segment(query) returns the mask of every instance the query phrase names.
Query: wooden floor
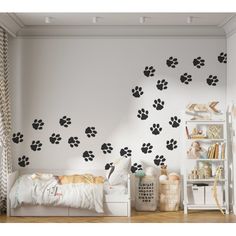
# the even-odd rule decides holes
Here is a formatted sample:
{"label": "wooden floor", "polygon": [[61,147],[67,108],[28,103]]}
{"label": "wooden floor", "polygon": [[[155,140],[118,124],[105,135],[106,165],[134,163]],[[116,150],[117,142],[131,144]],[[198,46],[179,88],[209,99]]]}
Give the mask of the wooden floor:
{"label": "wooden floor", "polygon": [[223,215],[218,211],[200,211],[192,212],[185,216],[182,211],[176,212],[138,212],[132,211],[132,217],[128,218],[129,217],[14,217],[0,216],[0,223],[236,223],[236,216],[231,214],[232,215]]}

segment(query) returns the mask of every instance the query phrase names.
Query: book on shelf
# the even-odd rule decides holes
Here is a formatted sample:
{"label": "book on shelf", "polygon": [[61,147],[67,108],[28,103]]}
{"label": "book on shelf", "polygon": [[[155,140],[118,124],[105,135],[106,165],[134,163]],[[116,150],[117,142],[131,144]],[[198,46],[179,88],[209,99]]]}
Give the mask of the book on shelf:
{"label": "book on shelf", "polygon": [[225,159],[225,143],[217,143],[210,145],[208,148],[207,155],[208,159]]}

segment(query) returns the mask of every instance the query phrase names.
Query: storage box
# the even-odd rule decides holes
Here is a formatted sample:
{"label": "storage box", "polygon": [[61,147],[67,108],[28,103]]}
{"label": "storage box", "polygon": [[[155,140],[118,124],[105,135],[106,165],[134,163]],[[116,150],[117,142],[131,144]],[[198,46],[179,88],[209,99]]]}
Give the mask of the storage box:
{"label": "storage box", "polygon": [[204,205],[205,203],[205,198],[204,200],[205,196],[204,198],[205,189],[204,186],[198,186],[192,185],[188,185],[187,189],[188,193],[188,203],[194,205],[194,204],[199,205]]}
{"label": "storage box", "polygon": [[[216,202],[213,196],[213,186],[206,186],[205,189],[205,204],[208,205],[216,206]],[[220,205],[223,205],[223,190],[222,186],[218,186],[216,187],[217,189],[217,198],[219,202]]]}

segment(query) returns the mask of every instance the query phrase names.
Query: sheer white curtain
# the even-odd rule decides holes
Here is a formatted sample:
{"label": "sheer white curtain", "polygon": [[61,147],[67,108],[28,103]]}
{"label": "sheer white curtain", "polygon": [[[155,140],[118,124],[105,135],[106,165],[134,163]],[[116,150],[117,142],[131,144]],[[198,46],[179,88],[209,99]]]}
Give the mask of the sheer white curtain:
{"label": "sheer white curtain", "polygon": [[12,166],[10,146],[11,123],[10,106],[9,96],[8,83],[8,36],[6,31],[0,27],[0,145],[2,148],[2,154],[0,154],[0,213],[5,213],[7,205],[7,175],[12,172]]}

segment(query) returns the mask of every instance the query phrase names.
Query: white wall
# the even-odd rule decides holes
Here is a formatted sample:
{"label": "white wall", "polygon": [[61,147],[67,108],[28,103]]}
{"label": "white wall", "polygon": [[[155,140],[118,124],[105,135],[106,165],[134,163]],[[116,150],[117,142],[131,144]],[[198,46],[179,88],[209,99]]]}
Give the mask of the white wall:
{"label": "white wall", "polygon": [[[13,119],[13,133],[21,132],[24,136],[22,143],[12,144],[15,169],[22,168],[18,164],[18,158],[25,154],[29,159],[30,163],[26,168],[62,169],[89,168],[104,168],[105,164],[120,156],[120,149],[127,146],[132,150],[132,162],[139,162],[140,158],[152,163],[156,155],[164,155],[169,169],[179,171],[182,153],[181,146],[181,127],[173,128],[168,124],[170,117],[175,116],[180,117],[181,112],[189,102],[208,102],[212,100],[221,101],[221,108],[225,109],[226,85],[226,64],[220,63],[217,59],[218,55],[226,50],[225,40],[218,38],[146,38],[140,39],[126,38],[26,38],[24,39],[13,39],[10,43],[11,79]],[[98,133],[95,138],[88,138],[84,133],[86,126],[95,126]],[[61,134],[62,139],[60,144],[56,145],[49,142],[49,137],[53,132]],[[148,120],[141,120],[137,118],[137,110],[145,107],[149,112]],[[71,148],[66,141],[71,136],[78,136],[80,143],[78,148]],[[153,101],[158,98],[165,100],[164,110],[158,111],[153,108]],[[67,128],[61,127],[58,120],[65,115],[72,119],[72,124]],[[148,155],[141,152],[141,144],[149,142],[153,145],[153,152]],[[95,157],[92,162],[85,162],[82,155],[85,150],[93,150]],[[143,73],[145,66],[154,66],[156,70],[155,76],[147,78]],[[199,56],[205,59],[205,66],[199,69],[193,66],[193,59]],[[166,148],[166,141],[172,138],[178,141],[178,148],[171,151]],[[210,86],[205,82],[209,75],[217,75],[219,80],[217,86]],[[45,124],[42,130],[33,130],[32,123],[34,119],[42,119]],[[43,144],[41,151],[32,151],[30,147],[32,140],[40,140]],[[102,154],[101,145],[108,141],[114,149],[111,154]],[[159,123],[163,129],[160,135],[153,135],[150,130],[153,123]],[[142,86],[144,93],[140,98],[133,97],[131,91],[136,86]],[[179,63],[175,68],[171,68],[166,65],[166,60],[171,56],[176,57]],[[161,91],[156,88],[157,80],[168,80],[168,89]],[[180,82],[180,76],[185,73],[192,75],[192,81],[187,85]]]}

